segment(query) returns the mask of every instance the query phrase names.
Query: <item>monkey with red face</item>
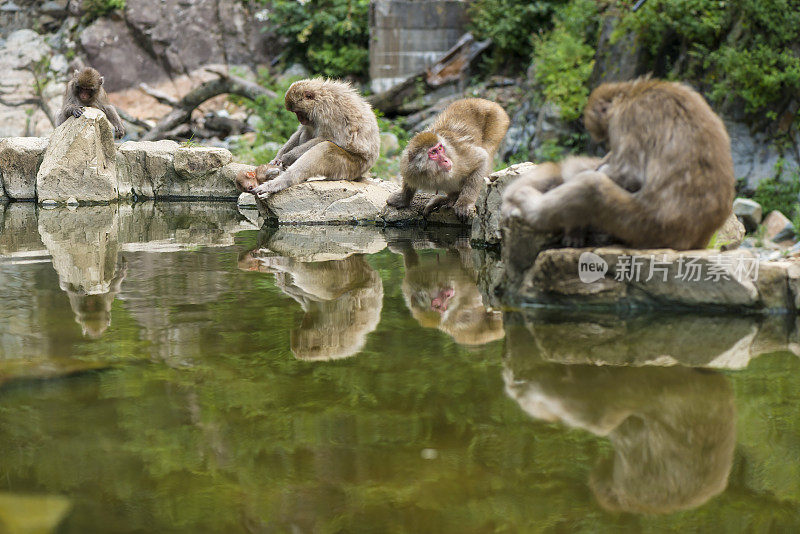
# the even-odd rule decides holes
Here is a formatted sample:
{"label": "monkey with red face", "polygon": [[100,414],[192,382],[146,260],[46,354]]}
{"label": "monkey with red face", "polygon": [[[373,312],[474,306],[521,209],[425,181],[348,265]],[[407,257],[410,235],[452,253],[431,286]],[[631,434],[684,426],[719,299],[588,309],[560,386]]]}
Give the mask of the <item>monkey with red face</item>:
{"label": "monkey with red face", "polygon": [[474,214],[476,200],[484,184],[484,179],[491,171],[494,156],[508,128],[510,120],[507,114],[498,104],[482,99],[473,98],[459,100],[451,104],[442,112],[429,129],[418,134],[411,139],[402,156],[400,165],[403,182],[402,190],[386,199],[388,205],[399,208],[407,207],[418,189],[441,192],[446,196],[434,196],[424,208],[423,215],[427,217],[431,212],[443,206],[452,207],[459,218],[465,220]]}

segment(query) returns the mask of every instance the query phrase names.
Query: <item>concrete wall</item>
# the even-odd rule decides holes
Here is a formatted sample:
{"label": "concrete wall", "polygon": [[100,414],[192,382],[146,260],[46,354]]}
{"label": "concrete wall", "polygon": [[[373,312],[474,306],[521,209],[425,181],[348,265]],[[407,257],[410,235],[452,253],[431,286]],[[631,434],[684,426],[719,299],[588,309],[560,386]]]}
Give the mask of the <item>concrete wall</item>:
{"label": "concrete wall", "polygon": [[456,43],[466,30],[468,19],[466,12],[469,3],[457,0],[422,0],[418,1],[398,0],[373,0],[370,7],[370,72],[372,91],[381,92],[432,64]]}

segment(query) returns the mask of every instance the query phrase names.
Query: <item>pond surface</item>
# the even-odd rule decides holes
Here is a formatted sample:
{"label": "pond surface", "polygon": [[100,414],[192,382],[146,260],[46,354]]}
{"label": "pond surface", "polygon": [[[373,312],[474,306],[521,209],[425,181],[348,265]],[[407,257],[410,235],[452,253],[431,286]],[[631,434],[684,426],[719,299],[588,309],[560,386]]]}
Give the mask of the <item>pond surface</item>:
{"label": "pond surface", "polygon": [[29,532],[34,526],[61,532],[574,532],[666,531],[787,532],[800,530],[800,358],[800,337],[793,317],[640,316],[620,317],[485,309],[476,279],[484,252],[473,251],[459,233],[343,227],[288,227],[260,231],[230,204],[174,203],[43,211],[24,203],[0,208],[0,532]]}

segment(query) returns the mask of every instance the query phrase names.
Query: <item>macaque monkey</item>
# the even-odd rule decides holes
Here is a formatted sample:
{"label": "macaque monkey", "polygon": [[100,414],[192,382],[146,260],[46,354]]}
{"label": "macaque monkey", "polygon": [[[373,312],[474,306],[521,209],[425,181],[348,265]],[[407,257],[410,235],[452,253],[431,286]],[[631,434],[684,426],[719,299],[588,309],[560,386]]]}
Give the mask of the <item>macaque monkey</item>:
{"label": "macaque monkey", "polygon": [[300,126],[278,153],[268,166],[259,167],[256,174],[256,181],[261,176],[265,180],[249,191],[263,199],[270,195],[315,176],[321,176],[331,180],[358,180],[369,170],[378,158],[380,146],[379,128],[371,107],[348,83],[319,78],[296,81],[290,86],[285,95],[285,108],[297,115]]}
{"label": "macaque monkey", "polygon": [[279,174],[281,169],[273,164],[264,164],[251,171],[241,171],[237,173],[235,180],[235,185],[239,191],[252,193],[255,188],[269,179],[273,178]]}
{"label": "macaque monkey", "polygon": [[610,151],[603,160],[567,158],[561,165],[547,164],[539,166],[518,178],[505,191],[501,210],[503,219],[519,218],[535,229],[544,232],[564,231],[568,233],[588,228],[607,234],[629,246],[640,248],[670,248],[681,250],[705,247],[713,234],[730,215],[734,194],[734,177],[729,138],[723,123],[698,93],[683,84],[642,78],[634,81],[603,84],[592,92],[584,111],[585,126],[595,141],[608,143]]}
{"label": "macaque monkey", "polygon": [[81,116],[85,107],[93,107],[102,111],[115,129],[115,138],[122,138],[125,132],[124,127],[116,110],[108,101],[107,93],[103,87],[104,77],[96,70],[90,67],[79,70],[75,70],[72,79],[68,82],[64,96],[61,110],[56,118],[56,126],[60,125],[71,116],[77,118]]}
{"label": "macaque monkey", "polygon": [[474,214],[476,201],[484,183],[484,179],[491,171],[494,156],[508,128],[510,120],[505,111],[496,103],[481,99],[461,99],[448,106],[437,118],[429,129],[419,133],[411,139],[402,155],[400,165],[403,182],[402,190],[390,196],[387,200],[388,205],[398,208],[408,207],[418,189],[442,192],[447,196],[434,196],[424,208],[423,215],[427,217],[431,212],[443,206],[452,207],[459,218],[465,220]]}

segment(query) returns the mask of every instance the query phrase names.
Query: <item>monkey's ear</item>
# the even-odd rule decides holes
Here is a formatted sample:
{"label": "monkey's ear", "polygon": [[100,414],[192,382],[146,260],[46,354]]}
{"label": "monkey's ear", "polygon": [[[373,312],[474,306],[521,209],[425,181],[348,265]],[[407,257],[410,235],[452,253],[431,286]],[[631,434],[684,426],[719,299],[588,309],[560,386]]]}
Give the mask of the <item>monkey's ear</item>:
{"label": "monkey's ear", "polygon": [[99,80],[100,87],[101,86],[102,86],[104,82],[104,78],[102,75]]}

